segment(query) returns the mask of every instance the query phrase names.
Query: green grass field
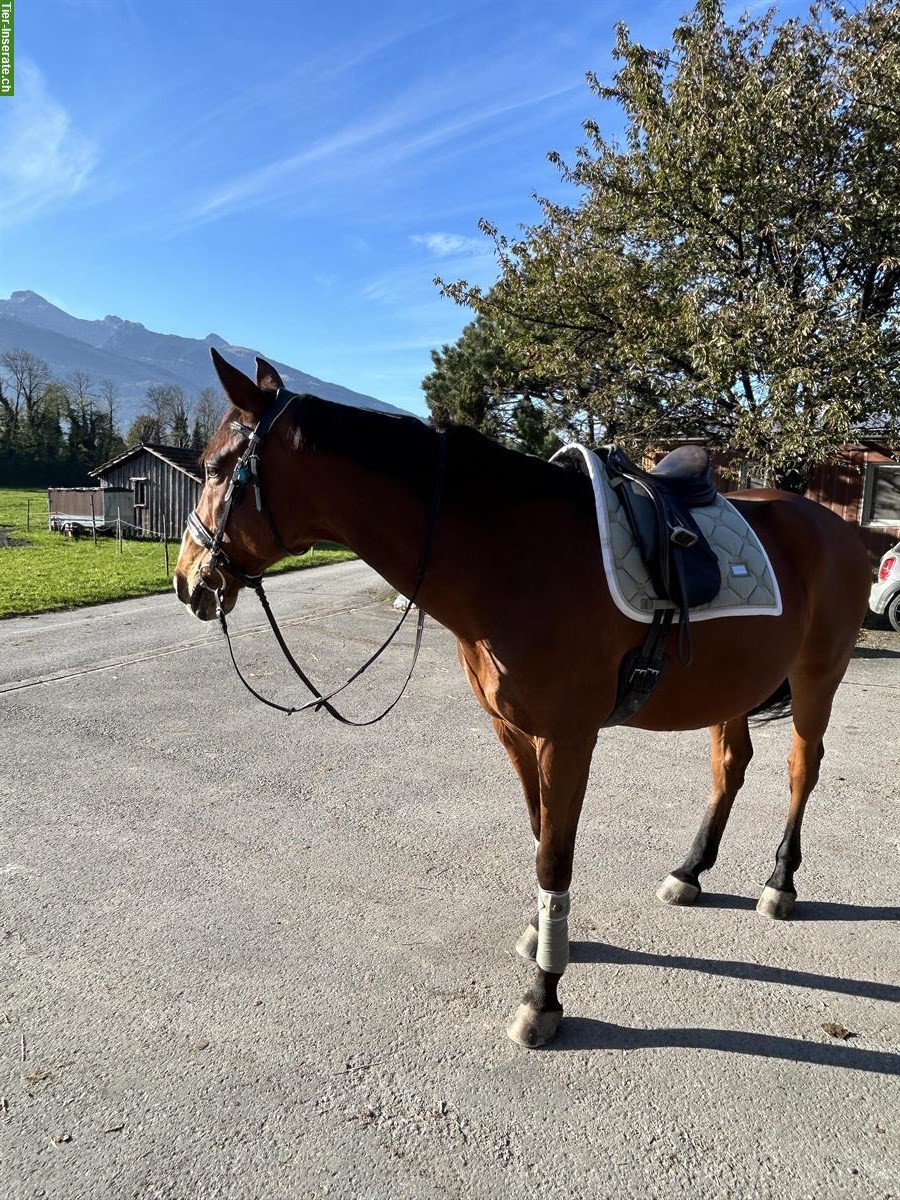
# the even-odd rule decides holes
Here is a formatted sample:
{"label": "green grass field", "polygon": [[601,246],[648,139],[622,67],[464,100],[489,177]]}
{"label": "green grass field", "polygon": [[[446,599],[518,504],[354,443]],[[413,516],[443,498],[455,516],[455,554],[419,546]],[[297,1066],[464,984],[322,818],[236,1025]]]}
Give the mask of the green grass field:
{"label": "green grass field", "polygon": [[[158,542],[124,540],[120,554],[114,537],[98,537],[96,547],[89,535],[75,541],[47,530],[47,496],[44,490],[0,488],[0,617],[30,614],[164,592],[171,587],[171,573],[166,574],[164,547]],[[307,555],[282,561],[270,573],[307,568],[353,558],[352,552],[339,548],[316,548]],[[169,542],[170,573],[178,557],[179,542]]]}

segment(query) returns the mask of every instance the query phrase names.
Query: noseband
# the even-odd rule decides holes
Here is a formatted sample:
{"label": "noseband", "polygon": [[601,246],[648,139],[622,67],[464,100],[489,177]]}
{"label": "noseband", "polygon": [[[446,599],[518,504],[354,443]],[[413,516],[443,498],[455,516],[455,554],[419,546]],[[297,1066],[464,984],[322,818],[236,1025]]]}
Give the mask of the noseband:
{"label": "noseband", "polygon": [[[294,554],[280,537],[265,499],[259,467],[260,452],[263,441],[276,422],[299,396],[282,388],[276,391],[275,399],[257,425],[251,428],[238,421],[231,422],[232,429],[248,436],[247,444],[234,469],[215,530],[211,532],[194,509],[187,517],[187,532],[197,545],[209,552],[209,560],[200,569],[200,585],[215,594],[216,614],[226,640],[234,669],[245,688],[259,701],[288,715],[312,709],[323,709],[341,723],[361,727],[381,721],[401,699],[412,677],[421,646],[425,615],[421,607],[418,614],[415,643],[409,672],[397,696],[385,710],[370,720],[354,721],[343,715],[329,702],[364,673],[389,646],[409,615],[423,583],[430,555],[443,490],[446,456],[446,436],[442,430],[438,435],[438,456],[437,473],[426,525],[425,540],[416,573],[414,585],[401,617],[381,647],[341,685],[326,695],[322,694],[297,664],[276,622],[263,587],[263,574],[251,574],[233,560],[223,548],[227,525],[233,509],[241,503],[248,486],[253,486],[256,510],[263,516],[276,543],[285,554]],[[222,603],[226,583],[222,570],[256,593],[285,659],[314,698],[297,707],[281,705],[263,696],[249,684],[237,664]],[[220,586],[211,586],[210,575],[218,575]]]}

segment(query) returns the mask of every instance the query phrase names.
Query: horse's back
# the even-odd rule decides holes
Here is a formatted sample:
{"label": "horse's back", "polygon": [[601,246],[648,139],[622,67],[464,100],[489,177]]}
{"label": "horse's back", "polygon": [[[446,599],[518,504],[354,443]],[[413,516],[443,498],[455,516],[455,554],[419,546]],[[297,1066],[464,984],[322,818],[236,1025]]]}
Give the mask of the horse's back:
{"label": "horse's back", "polygon": [[769,489],[756,489],[728,494],[727,498],[752,526],[768,552],[786,604],[806,605],[810,622],[822,632],[821,622],[832,628],[846,628],[854,639],[865,613],[871,578],[871,566],[866,549],[854,526],[826,507],[797,494]]}
{"label": "horse's back", "polygon": [[812,555],[821,555],[826,562],[842,566],[849,578],[867,583],[871,572],[868,554],[855,527],[825,506],[794,493],[771,489],[754,489],[727,493],[726,497],[757,532],[767,549],[776,542],[790,547],[793,554],[804,561]]}

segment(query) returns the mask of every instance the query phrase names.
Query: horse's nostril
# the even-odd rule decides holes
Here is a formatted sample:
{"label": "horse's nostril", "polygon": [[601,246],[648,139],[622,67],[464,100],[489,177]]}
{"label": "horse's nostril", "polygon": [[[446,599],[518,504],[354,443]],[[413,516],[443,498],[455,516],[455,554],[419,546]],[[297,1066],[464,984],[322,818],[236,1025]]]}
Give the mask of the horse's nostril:
{"label": "horse's nostril", "polygon": [[210,621],[214,619],[218,610],[217,594],[198,582],[190,592],[187,602],[194,615],[203,621]]}

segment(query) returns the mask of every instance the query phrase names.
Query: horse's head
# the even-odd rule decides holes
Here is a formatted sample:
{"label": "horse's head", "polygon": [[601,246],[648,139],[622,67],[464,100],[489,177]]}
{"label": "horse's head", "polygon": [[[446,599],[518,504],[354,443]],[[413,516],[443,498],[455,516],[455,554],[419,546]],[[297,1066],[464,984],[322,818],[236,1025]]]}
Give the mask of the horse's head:
{"label": "horse's head", "polygon": [[[200,498],[184,534],[174,574],[174,586],[179,599],[202,621],[216,616],[217,598],[226,614],[234,607],[240,590],[287,553],[302,553],[317,539],[314,533],[308,539],[298,523],[300,512],[296,505],[287,506],[284,491],[289,456],[294,452],[291,442],[292,421],[275,394],[284,386],[275,368],[257,357],[257,378],[255,383],[211,349],[214,365],[231,407],[200,457],[206,478]],[[256,429],[267,430],[257,447],[259,457],[255,463],[244,460]],[[262,511],[256,505],[256,485],[264,482]],[[268,429],[275,407],[280,413]]]}

